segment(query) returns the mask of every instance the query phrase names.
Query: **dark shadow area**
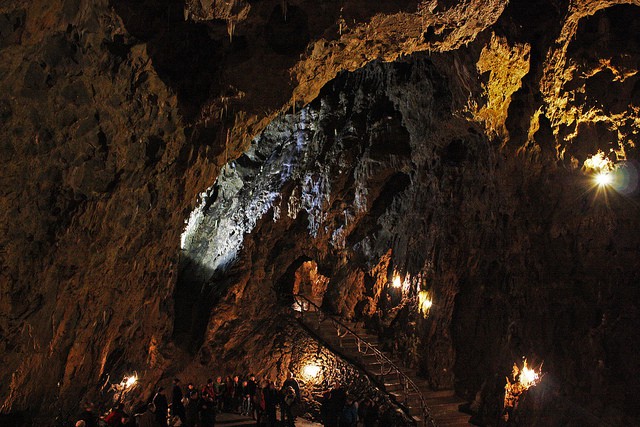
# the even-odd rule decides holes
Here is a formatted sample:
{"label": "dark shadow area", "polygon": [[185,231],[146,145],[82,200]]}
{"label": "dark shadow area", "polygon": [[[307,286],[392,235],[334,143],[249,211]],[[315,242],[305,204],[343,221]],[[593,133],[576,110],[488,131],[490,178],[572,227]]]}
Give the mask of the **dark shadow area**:
{"label": "dark shadow area", "polygon": [[616,5],[597,12],[593,15],[585,17],[579,21],[575,37],[567,49],[567,55],[571,57],[578,55],[587,55],[593,58],[603,58],[611,56],[619,56],[623,53],[640,54],[640,7],[633,5]]}
{"label": "dark shadow area", "polygon": [[[212,39],[209,34],[206,24],[202,24],[184,21],[184,2],[173,0],[162,0],[158,1],[144,0],[137,1],[111,0],[110,4],[122,19],[129,33],[137,39],[148,44],[148,51],[158,75],[169,86],[175,90],[178,96],[180,111],[185,118],[190,119],[197,113],[209,96],[211,87],[216,80],[221,64],[221,41]],[[114,40],[108,44],[109,50],[117,54],[127,53],[122,41]]]}
{"label": "dark shadow area", "polygon": [[352,23],[362,23],[367,21],[377,14],[393,14],[401,12],[415,13],[420,2],[415,0],[402,0],[398,1],[378,1],[374,2],[368,1],[366,3],[367,7],[364,11],[361,2],[350,2],[336,1],[336,10],[339,11],[348,25]]}
{"label": "dark shadow area", "polygon": [[214,271],[184,256],[180,261],[179,272],[174,294],[174,309],[175,313],[173,335],[174,342],[179,346],[192,353],[196,352],[202,345],[211,310],[216,299],[222,295],[225,288],[224,283],[217,283],[213,287],[210,279]]}
{"label": "dark shadow area", "polygon": [[310,39],[307,14],[301,8],[294,6],[288,6],[285,15],[280,5],[276,5],[266,25],[265,34],[268,44],[276,53],[287,55],[297,54],[303,51]]}
{"label": "dark shadow area", "polygon": [[280,303],[284,305],[289,305],[294,302],[293,295],[293,287],[295,280],[295,274],[302,264],[308,261],[312,261],[312,259],[305,255],[302,255],[297,258],[288,266],[283,275],[276,280],[274,285],[278,301]]}
{"label": "dark shadow area", "polygon": [[640,107],[640,78],[634,85],[634,86],[631,93],[631,104],[637,107]]}
{"label": "dark shadow area", "polygon": [[[600,11],[593,15],[582,19],[579,23],[575,39],[570,44],[568,48],[568,54],[578,63],[590,68],[600,67],[600,60],[605,59],[611,62],[611,66],[622,70],[638,66],[630,59],[640,54],[640,7],[629,5],[618,5]],[[629,93],[632,93],[631,102],[633,103],[633,88],[640,80],[637,74],[621,79],[610,69],[604,69],[586,78],[584,82],[586,93],[577,93],[574,103],[583,104],[588,108],[598,108],[610,114],[619,114],[627,110],[629,103]]]}
{"label": "dark shadow area", "polygon": [[372,114],[387,114],[375,120],[368,119],[368,123],[375,123],[368,131],[370,140],[370,158],[383,161],[391,155],[411,159],[410,135],[406,128],[402,125],[402,117],[400,113],[394,110],[390,101],[386,100],[386,108],[381,108],[378,112],[374,107],[379,107],[379,103],[373,106]]}
{"label": "dark shadow area", "polygon": [[[32,417],[28,411],[21,411],[19,412],[13,412],[8,414],[4,414],[0,413],[0,427],[30,427],[34,426]],[[54,418],[52,421],[55,422],[58,420]]]}
{"label": "dark shadow area", "polygon": [[568,10],[569,2],[565,0],[515,0],[509,2],[505,10],[498,21],[496,28],[498,35],[505,36],[513,43],[530,43],[533,51],[540,53],[537,58],[542,59],[545,53],[543,49],[556,39],[562,27],[563,19]]}
{"label": "dark shadow area", "polygon": [[24,9],[19,9],[9,12],[0,14],[0,50],[11,45],[20,43],[26,20],[26,13]]}
{"label": "dark shadow area", "polygon": [[441,156],[443,164],[450,166],[460,166],[463,162],[467,160],[468,156],[468,147],[466,142],[462,139],[456,138],[449,143],[442,151]]}
{"label": "dark shadow area", "polygon": [[[278,63],[264,63],[264,56],[254,64],[272,75],[264,81],[274,80],[280,71],[292,65],[310,42],[321,37],[332,38],[330,33],[335,30],[335,38],[339,37],[336,22],[341,15],[350,26],[363,22],[380,13],[416,12],[418,2],[414,0],[395,2],[379,2],[368,4],[364,11],[361,6],[351,8],[342,2],[319,3],[316,7],[288,5],[286,9],[286,20],[281,2],[253,2],[248,20],[239,22],[230,41],[227,34],[226,23],[222,21],[194,22],[184,20],[184,0],[135,0],[110,0],[110,4],[122,19],[128,31],[134,38],[146,43],[154,66],[162,80],[178,94],[180,112],[188,120],[193,119],[208,98],[220,95],[221,88],[217,87],[221,70],[226,66],[250,60],[266,45],[282,57],[272,59]],[[128,41],[118,38],[104,43],[116,58],[126,55],[134,41]],[[14,26],[7,24],[7,32]]]}

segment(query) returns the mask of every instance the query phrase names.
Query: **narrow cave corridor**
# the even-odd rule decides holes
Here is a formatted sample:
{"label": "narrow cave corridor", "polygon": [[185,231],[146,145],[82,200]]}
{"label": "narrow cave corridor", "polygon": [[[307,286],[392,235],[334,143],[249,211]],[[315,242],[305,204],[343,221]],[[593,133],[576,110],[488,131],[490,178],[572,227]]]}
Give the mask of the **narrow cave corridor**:
{"label": "narrow cave corridor", "polygon": [[[121,417],[113,408],[120,404],[136,426],[147,416],[160,425],[214,425],[284,426],[295,415],[297,426],[639,426],[640,363],[634,352],[640,342],[640,153],[640,4],[634,0],[592,1],[393,0],[388,2],[279,0],[42,1],[27,5],[11,0],[0,6],[0,135],[2,227],[0,241],[0,426],[74,426],[81,416]],[[358,408],[360,420],[349,419]]]}

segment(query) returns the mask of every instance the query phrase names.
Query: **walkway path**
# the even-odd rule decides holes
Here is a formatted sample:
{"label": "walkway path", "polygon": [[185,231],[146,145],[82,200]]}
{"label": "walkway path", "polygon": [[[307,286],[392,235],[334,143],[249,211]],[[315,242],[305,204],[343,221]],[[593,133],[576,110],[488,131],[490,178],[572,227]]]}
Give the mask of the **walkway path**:
{"label": "walkway path", "polygon": [[397,367],[416,384],[429,409],[432,418],[436,426],[451,427],[470,427],[469,415],[459,412],[460,405],[466,402],[456,396],[453,390],[447,390],[433,391],[425,380],[419,378],[415,370],[403,367],[401,362],[397,360],[390,354],[382,350],[376,336],[353,324],[342,321],[346,326],[368,344],[365,345],[355,337],[344,330],[339,331],[334,322],[324,319],[324,315],[316,311],[305,311],[302,318],[302,323],[312,331],[326,344],[328,348],[343,356],[348,360],[354,362],[367,372],[369,376],[384,385],[384,389],[409,411],[418,424],[422,425],[423,415],[420,398],[416,392],[405,388],[399,375],[392,372],[389,368],[388,364],[372,351],[366,349],[367,345],[374,347],[386,356]]}
{"label": "walkway path", "polygon": [[[222,413],[217,415],[216,420],[216,427],[225,427],[248,426],[256,426],[256,421],[249,417],[241,415],[229,413]],[[295,423],[296,427],[322,427],[322,425],[317,423],[306,420],[298,417]]]}

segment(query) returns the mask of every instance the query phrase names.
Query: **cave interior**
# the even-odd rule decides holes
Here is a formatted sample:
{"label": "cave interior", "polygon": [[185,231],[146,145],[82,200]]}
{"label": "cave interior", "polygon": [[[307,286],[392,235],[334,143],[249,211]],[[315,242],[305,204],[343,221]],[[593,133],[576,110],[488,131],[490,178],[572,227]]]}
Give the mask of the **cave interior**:
{"label": "cave interior", "polygon": [[[118,398],[133,412],[176,377],[198,384],[218,375],[248,372],[281,385],[289,371],[301,380],[305,418],[320,421],[321,393],[340,381],[356,398],[371,397],[394,413],[377,425],[588,426],[640,426],[640,289],[640,152],[640,3],[636,0],[461,0],[315,1],[304,0],[48,0],[0,3],[0,262],[0,426],[66,425],[88,400],[105,409]],[[366,338],[426,393],[445,393],[466,420],[461,424],[438,422],[437,408],[416,414],[369,365],[304,320],[306,316]],[[528,365],[537,375],[530,385],[522,374]],[[121,387],[136,373],[131,391]]]}

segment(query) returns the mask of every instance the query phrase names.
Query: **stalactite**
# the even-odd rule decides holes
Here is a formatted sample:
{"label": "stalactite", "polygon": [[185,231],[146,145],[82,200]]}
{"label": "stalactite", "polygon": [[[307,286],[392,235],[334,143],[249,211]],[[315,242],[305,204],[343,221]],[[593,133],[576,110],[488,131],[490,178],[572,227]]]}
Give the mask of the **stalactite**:
{"label": "stalactite", "polygon": [[231,44],[232,43],[235,30],[236,23],[233,17],[230,17],[227,21],[227,31],[229,36],[229,40]]}

